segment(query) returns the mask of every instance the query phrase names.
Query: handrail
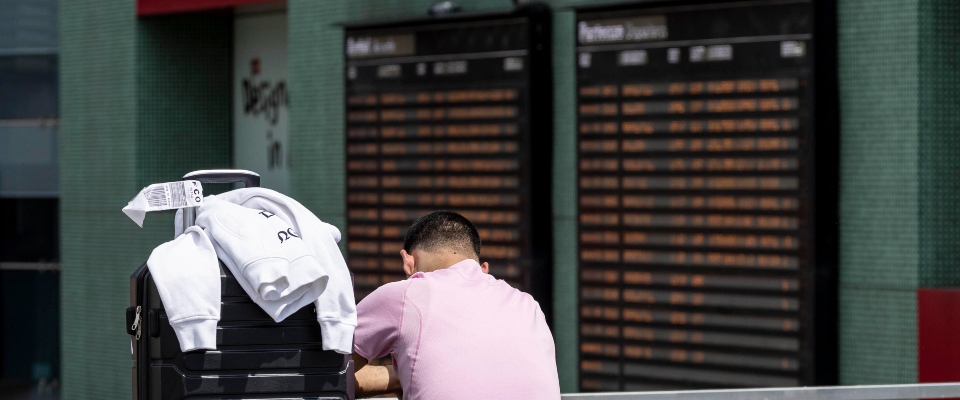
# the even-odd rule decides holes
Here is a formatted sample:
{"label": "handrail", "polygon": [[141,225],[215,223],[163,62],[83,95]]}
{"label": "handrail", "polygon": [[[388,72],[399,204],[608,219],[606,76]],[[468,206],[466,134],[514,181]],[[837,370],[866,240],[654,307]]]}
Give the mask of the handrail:
{"label": "handrail", "polygon": [[37,271],[41,272],[48,271],[61,271],[61,264],[58,262],[0,262],[0,271],[8,270],[11,271]]}
{"label": "handrail", "polygon": [[602,393],[574,393],[561,395],[562,400],[728,400],[769,400],[778,399],[801,400],[880,400],[925,399],[947,398],[960,397],[960,382],[948,383],[842,386],[775,388],[673,391]]}

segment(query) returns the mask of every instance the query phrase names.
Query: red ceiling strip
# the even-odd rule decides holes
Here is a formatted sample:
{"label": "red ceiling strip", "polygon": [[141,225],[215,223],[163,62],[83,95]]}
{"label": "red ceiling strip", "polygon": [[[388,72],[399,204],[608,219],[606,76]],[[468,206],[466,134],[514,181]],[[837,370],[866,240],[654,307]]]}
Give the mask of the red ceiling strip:
{"label": "red ceiling strip", "polygon": [[276,2],[276,0],[137,0],[137,15],[142,16],[163,15],[170,14],[196,12],[230,8],[237,6],[260,3],[267,3]]}
{"label": "red ceiling strip", "polygon": [[918,314],[918,382],[953,382],[960,381],[960,288],[944,289],[921,288],[917,290]]}

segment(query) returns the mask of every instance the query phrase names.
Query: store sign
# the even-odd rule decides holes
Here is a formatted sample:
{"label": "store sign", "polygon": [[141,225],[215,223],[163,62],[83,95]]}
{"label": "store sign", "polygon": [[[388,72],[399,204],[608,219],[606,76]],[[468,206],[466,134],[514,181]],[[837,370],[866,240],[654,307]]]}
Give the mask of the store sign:
{"label": "store sign", "polygon": [[287,194],[289,187],[289,93],[287,85],[287,23],[285,14],[273,13],[257,15],[240,15],[235,19],[234,78],[234,136],[233,163],[235,168],[250,170],[261,174],[261,185]]}

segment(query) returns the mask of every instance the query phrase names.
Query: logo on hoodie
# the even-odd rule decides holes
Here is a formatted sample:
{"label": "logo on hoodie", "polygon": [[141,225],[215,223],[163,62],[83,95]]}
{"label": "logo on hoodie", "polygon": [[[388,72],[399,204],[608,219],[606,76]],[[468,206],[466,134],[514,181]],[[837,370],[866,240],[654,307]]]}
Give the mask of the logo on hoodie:
{"label": "logo on hoodie", "polygon": [[282,243],[292,237],[300,238],[299,237],[292,229],[293,228],[289,228],[285,231],[278,231],[277,235],[281,243]]}
{"label": "logo on hoodie", "polygon": [[[283,243],[291,238],[291,237],[300,238],[293,230],[292,228],[289,228],[284,231],[279,231],[277,234],[280,243]],[[275,215],[267,211],[263,210],[258,213],[266,218],[269,218]]]}

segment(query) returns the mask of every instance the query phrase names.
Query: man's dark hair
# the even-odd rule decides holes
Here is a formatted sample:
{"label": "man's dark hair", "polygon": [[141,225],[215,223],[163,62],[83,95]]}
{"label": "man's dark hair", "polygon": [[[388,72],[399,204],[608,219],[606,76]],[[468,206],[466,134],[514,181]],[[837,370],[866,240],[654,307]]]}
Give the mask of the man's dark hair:
{"label": "man's dark hair", "polygon": [[427,251],[435,251],[442,248],[448,248],[465,254],[472,251],[477,258],[480,254],[481,241],[477,230],[471,222],[460,214],[450,211],[441,210],[426,214],[415,220],[408,230],[404,239],[403,249],[409,253],[416,249]]}

